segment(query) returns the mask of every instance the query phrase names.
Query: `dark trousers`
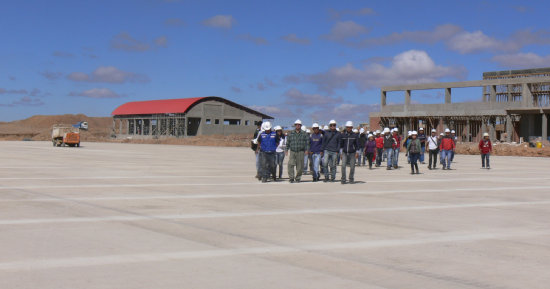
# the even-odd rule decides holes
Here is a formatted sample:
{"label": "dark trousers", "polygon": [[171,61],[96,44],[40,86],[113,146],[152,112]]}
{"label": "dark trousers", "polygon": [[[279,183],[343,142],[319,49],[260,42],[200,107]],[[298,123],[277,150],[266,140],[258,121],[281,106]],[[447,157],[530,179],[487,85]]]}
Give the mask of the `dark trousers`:
{"label": "dark trousers", "polygon": [[365,159],[367,159],[369,164],[369,167],[372,167],[374,153],[370,152],[372,153],[367,152],[366,154],[365,152]]}
{"label": "dark trousers", "polygon": [[274,179],[276,174],[275,171],[275,156],[276,156],[275,152],[267,152],[261,151],[260,154],[260,163],[262,170],[262,177],[267,180],[270,176],[270,175],[274,177]]}
{"label": "dark trousers", "polygon": [[379,166],[381,165],[383,154],[384,149],[382,148],[376,148],[376,165]]}
{"label": "dark trousers", "polygon": [[436,148],[435,150],[429,150],[429,159],[428,166],[431,168],[436,168],[437,158],[439,152]]}
{"label": "dark trousers", "polygon": [[418,162],[421,156],[421,153],[410,153],[409,151],[409,155],[411,160],[411,171],[414,171],[416,169],[417,173],[418,171]]}

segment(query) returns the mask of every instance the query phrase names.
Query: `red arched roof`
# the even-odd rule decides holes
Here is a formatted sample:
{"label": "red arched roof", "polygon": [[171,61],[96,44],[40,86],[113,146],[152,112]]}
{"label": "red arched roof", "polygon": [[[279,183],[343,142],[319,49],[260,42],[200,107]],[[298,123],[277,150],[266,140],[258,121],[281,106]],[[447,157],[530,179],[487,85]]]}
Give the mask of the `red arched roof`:
{"label": "red arched roof", "polygon": [[141,115],[158,114],[181,113],[185,113],[195,105],[203,101],[212,100],[220,101],[233,106],[244,110],[250,113],[260,116],[264,119],[273,119],[273,117],[264,114],[220,97],[198,97],[196,98],[170,99],[158,100],[143,101],[129,102],[121,105],[112,112],[112,115]]}

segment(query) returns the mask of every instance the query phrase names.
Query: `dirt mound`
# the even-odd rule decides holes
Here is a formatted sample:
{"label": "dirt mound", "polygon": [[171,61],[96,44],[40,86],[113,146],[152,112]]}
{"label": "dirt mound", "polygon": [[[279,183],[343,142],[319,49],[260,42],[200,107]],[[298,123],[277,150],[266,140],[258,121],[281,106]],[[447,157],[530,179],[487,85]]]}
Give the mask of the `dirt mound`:
{"label": "dirt mound", "polygon": [[[550,157],[550,146],[547,142],[544,147],[540,148],[535,148],[531,147],[526,143],[519,145],[520,144],[498,143],[494,143],[493,148],[492,155],[509,156],[532,156],[537,157],[539,156]],[[456,149],[456,153],[461,154],[474,155],[478,155],[480,154],[477,143],[459,143]]]}
{"label": "dirt mound", "polygon": [[238,134],[240,135],[230,135],[226,136],[220,135],[207,135],[197,136],[185,138],[171,138],[149,139],[131,139],[131,138],[115,140],[109,140],[115,142],[127,143],[158,144],[183,145],[211,146],[234,147],[246,147],[250,146],[250,140],[252,139],[252,135],[243,134],[245,135]]}
{"label": "dirt mound", "polygon": [[82,141],[104,141],[110,138],[112,123],[112,117],[89,117],[83,114],[67,114],[65,115],[38,115],[22,120],[10,122],[0,122],[0,140],[37,140],[42,141],[51,139],[51,129],[54,124],[66,124],[70,125],[75,124],[80,121],[87,121],[89,125],[89,131],[81,131],[81,137]]}

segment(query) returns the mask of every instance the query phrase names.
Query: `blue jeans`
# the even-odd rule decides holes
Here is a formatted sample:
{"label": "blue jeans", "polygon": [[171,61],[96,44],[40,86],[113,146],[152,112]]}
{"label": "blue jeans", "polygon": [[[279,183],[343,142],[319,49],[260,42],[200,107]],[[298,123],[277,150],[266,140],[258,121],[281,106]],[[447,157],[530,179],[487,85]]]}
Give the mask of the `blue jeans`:
{"label": "blue jeans", "polygon": [[383,148],[376,148],[376,165],[379,166],[381,165],[383,152]]}
{"label": "blue jeans", "polygon": [[355,152],[349,153],[342,152],[342,157],[341,180],[344,181],[346,180],[346,168],[349,162],[350,171],[349,174],[349,180],[352,181],[354,180],[355,164],[355,160],[356,160],[355,156],[356,154]]}
{"label": "blue jeans", "polygon": [[486,154],[481,154],[482,163],[482,167],[485,168],[485,167],[489,168],[490,166],[490,153]]}
{"label": "blue jeans", "polygon": [[275,159],[276,153],[274,152],[262,152],[264,151],[260,152],[260,161],[262,169],[262,177],[263,179],[267,179],[271,176],[275,177]]}
{"label": "blue jeans", "polygon": [[421,150],[419,159],[422,164],[425,160],[425,152],[426,148],[425,146],[421,146]]}
{"label": "blue jeans", "polygon": [[451,165],[451,156],[452,150],[442,150],[442,161],[443,167],[449,169]]}
{"label": "blue jeans", "polygon": [[314,153],[310,156],[312,157],[313,169],[313,177],[316,178],[320,178],[320,172],[321,154],[319,153]]}
{"label": "blue jeans", "polygon": [[394,150],[393,148],[392,163],[394,167],[397,167],[398,165],[398,160],[399,156],[400,148],[395,148]]}
{"label": "blue jeans", "polygon": [[[357,161],[357,166],[360,166],[361,164],[362,157],[362,153],[361,150],[358,150],[357,153],[358,154]],[[364,162],[363,160],[363,164],[364,166]]]}
{"label": "blue jeans", "polygon": [[324,151],[323,164],[325,176],[325,179],[328,180],[330,175],[332,180],[334,180],[336,176],[337,168],[336,164],[337,162],[338,154],[339,153],[326,150]]}
{"label": "blue jeans", "polygon": [[307,155],[304,156],[304,162],[303,171],[305,174],[308,170],[308,164],[309,156]]}
{"label": "blue jeans", "polygon": [[394,148],[386,148],[385,147],[384,152],[387,156],[387,166],[389,169],[392,165],[393,149]]}
{"label": "blue jeans", "polygon": [[255,153],[256,161],[256,165],[257,175],[259,176],[263,175],[261,173],[260,161],[260,157],[258,152]]}
{"label": "blue jeans", "polygon": [[283,162],[285,157],[285,153],[283,152],[276,152],[276,164],[279,168],[279,178],[282,178],[283,170]]}
{"label": "blue jeans", "polygon": [[455,152],[453,151],[452,150],[451,157],[451,161],[454,161]]}

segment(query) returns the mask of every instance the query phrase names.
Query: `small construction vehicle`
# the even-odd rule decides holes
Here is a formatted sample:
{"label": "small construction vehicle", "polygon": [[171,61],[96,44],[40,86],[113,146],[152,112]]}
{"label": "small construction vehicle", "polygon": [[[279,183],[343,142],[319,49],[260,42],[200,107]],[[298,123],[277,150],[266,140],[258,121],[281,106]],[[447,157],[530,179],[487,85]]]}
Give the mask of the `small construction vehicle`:
{"label": "small construction vehicle", "polygon": [[88,130],[88,122],[84,121],[81,121],[76,124],[71,125],[76,128],[78,128],[82,130]]}
{"label": "small construction vehicle", "polygon": [[55,124],[52,129],[52,140],[53,146],[58,146],[58,147],[67,145],[73,147],[75,146],[80,147],[80,134],[79,129],[69,125]]}

